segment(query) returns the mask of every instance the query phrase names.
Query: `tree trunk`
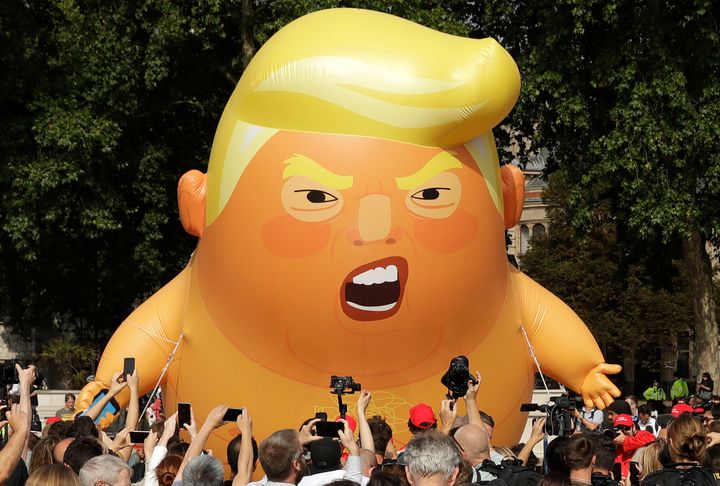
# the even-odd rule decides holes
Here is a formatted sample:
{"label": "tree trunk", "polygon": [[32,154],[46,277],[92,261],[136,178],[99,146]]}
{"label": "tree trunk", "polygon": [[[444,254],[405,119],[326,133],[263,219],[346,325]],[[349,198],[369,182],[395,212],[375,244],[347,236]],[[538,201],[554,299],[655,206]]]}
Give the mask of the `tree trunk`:
{"label": "tree trunk", "polygon": [[690,375],[700,376],[703,371],[708,371],[715,381],[720,377],[720,345],[712,278],[712,269],[710,259],[706,249],[706,242],[699,231],[694,231],[683,242],[683,259],[687,270],[687,274],[693,296],[695,321],[694,344],[695,362],[690,364]]}
{"label": "tree trunk", "polygon": [[254,25],[252,0],[242,0],[242,24],[241,28],[242,36],[242,58],[243,70],[245,69],[254,56],[256,52],[254,41],[253,25]]}
{"label": "tree trunk", "polygon": [[673,374],[677,368],[678,362],[678,336],[674,336],[670,337],[662,337],[662,357],[660,381],[661,386],[666,389],[666,392],[669,396],[669,385],[673,380]]}
{"label": "tree trunk", "polygon": [[623,347],[623,368],[624,380],[623,391],[626,396],[635,394],[635,348],[631,347]]}

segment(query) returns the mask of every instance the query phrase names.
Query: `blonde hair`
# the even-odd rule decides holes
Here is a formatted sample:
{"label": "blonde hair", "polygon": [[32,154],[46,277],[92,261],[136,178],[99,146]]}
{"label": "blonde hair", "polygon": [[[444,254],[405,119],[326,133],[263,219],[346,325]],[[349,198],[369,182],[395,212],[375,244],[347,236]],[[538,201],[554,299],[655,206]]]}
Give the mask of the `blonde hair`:
{"label": "blonde hair", "polygon": [[660,461],[660,454],[666,444],[665,441],[656,441],[646,446],[643,451],[641,457],[641,479],[643,479],[653,472],[657,471],[663,468],[662,464]]}
{"label": "blonde hair", "polygon": [[25,484],[27,486],[82,486],[79,478],[69,467],[62,464],[47,464],[38,468],[31,473]]}
{"label": "blonde hair", "polygon": [[355,9],[330,9],[309,14],[289,24],[272,37],[258,52],[246,70],[228,102],[217,129],[209,164],[206,218],[207,226],[220,214],[247,165],[264,144],[279,130],[287,130],[380,138],[418,145],[446,148],[464,145],[482,172],[498,211],[503,213],[498,161],[491,130],[512,110],[519,93],[520,79],[517,67],[508,53],[493,39],[478,40],[447,35],[387,14]]}

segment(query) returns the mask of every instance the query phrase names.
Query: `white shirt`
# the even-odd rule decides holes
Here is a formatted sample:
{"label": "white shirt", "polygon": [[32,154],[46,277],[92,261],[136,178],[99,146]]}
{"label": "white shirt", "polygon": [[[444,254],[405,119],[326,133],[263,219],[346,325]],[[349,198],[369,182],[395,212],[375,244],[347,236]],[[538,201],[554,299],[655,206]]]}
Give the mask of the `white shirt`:
{"label": "white shirt", "polygon": [[[343,469],[310,475],[304,476],[297,486],[323,486],[335,480],[341,479],[345,479],[360,483],[362,480],[361,463],[360,456],[349,456],[346,461]],[[265,475],[261,480],[249,483],[248,486],[276,486],[286,484],[269,481]]]}

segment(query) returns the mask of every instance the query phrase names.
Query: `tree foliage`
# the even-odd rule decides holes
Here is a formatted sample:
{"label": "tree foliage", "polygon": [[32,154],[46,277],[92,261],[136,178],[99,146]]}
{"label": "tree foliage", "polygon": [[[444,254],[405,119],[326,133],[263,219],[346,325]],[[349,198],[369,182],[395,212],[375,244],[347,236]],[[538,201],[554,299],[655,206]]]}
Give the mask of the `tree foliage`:
{"label": "tree foliage", "polygon": [[711,1],[673,2],[660,0],[562,1],[502,2],[491,0],[478,7],[477,19],[486,34],[499,36],[517,60],[524,80],[520,101],[509,122],[517,136],[533,141],[530,146],[520,145],[522,159],[543,146],[550,150],[548,173],[561,172],[569,187],[561,203],[567,210],[571,224],[582,231],[591,231],[600,216],[610,219],[620,234],[633,235],[654,250],[657,243],[675,245],[682,241],[682,257],[687,281],[692,290],[697,351],[700,365],[714,374],[719,374],[718,333],[709,256],[704,245],[707,240],[717,243],[720,226],[720,132],[720,31],[720,4]]}

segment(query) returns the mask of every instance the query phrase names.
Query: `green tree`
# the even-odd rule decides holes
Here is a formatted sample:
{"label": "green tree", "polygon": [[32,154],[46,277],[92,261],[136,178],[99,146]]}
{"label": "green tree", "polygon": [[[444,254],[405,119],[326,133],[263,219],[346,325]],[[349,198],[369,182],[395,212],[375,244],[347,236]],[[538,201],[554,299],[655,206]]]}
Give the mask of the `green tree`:
{"label": "green tree", "polygon": [[486,33],[501,37],[519,63],[524,82],[520,102],[510,121],[518,136],[534,140],[528,152],[544,146],[550,149],[548,172],[562,172],[570,188],[563,202],[575,227],[586,229],[594,224],[603,201],[610,201],[613,210],[610,214],[620,230],[649,242],[681,242],[684,270],[693,298],[697,368],[720,374],[717,314],[713,291],[713,275],[706,243],[711,240],[717,247],[720,222],[720,116],[720,35],[718,31],[720,4],[712,1],[672,2],[659,0],[559,1],[538,0],[533,2],[486,2],[475,15]]}
{"label": "green tree", "polygon": [[[679,264],[672,258],[680,256],[680,249],[657,241],[653,243],[636,241],[631,235],[623,235],[613,217],[613,208],[606,199],[595,209],[593,221],[585,231],[579,231],[572,225],[571,214],[566,210],[565,202],[571,189],[562,172],[555,172],[543,197],[549,206],[550,233],[543,237],[533,238],[531,248],[521,260],[521,269],[565,301],[586,323],[601,346],[623,354],[625,367],[633,367],[637,357],[647,369],[657,372],[661,370],[661,356],[634,351],[659,348],[668,340],[677,340],[678,335],[685,335],[693,326],[692,301]],[[625,390],[631,394],[633,385],[633,371],[626,369]]]}

